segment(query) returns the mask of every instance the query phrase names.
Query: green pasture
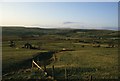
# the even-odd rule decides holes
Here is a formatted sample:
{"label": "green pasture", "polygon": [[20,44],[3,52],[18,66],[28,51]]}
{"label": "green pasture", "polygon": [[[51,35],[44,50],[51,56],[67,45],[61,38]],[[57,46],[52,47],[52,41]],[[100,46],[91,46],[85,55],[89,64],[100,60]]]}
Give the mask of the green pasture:
{"label": "green pasture", "polygon": [[[51,77],[52,75],[52,68],[53,64],[55,68],[54,70],[54,74],[55,74],[54,78],[58,80],[60,77],[65,78],[65,68],[67,72],[66,75],[68,79],[83,79],[91,75],[93,79],[117,79],[120,74],[118,71],[118,42],[119,38],[118,31],[106,30],[100,30],[72,29],[48,29],[30,28],[18,27],[20,28],[10,27],[3,27],[2,32],[2,67],[3,75],[6,74],[11,74],[8,76],[4,76],[3,79],[10,79],[11,77],[14,79],[37,79],[41,78],[40,72],[36,72],[37,68],[35,71],[31,69],[31,64],[33,57],[34,56],[39,53],[47,52],[52,51],[56,51],[52,58],[55,58],[55,54],[57,59],[50,64],[46,66],[48,72]],[[31,44],[34,47],[40,48],[38,49],[30,49],[22,48],[26,42]],[[15,41],[16,47],[10,47],[9,45],[11,40]],[[116,45],[116,47],[108,48],[108,44],[112,44]],[[96,44],[100,44],[100,47],[93,47],[95,42],[99,42]]]}
{"label": "green pasture", "polygon": [[[56,54],[58,58],[58,60],[49,66],[50,68],[53,64],[56,68],[63,68],[67,67],[69,71],[69,69],[72,68],[82,68],[83,70],[88,68],[88,71],[89,71],[89,68],[95,70],[93,73],[92,71],[90,72],[83,72],[79,71],[79,70],[74,73],[74,69],[73,70],[72,75],[71,73],[71,77],[73,75],[79,76],[79,77],[85,74],[88,74],[94,77],[94,78],[105,79],[116,79],[118,75],[118,49],[116,48],[94,48],[90,47],[92,48],[86,48],[74,51],[61,52]],[[71,72],[72,70],[72,69],[70,70]]]}
{"label": "green pasture", "polygon": [[[52,62],[49,66],[48,64],[47,66],[48,71],[51,71],[52,67],[52,65],[54,65],[56,70],[55,72],[61,73],[62,76],[64,76],[64,68],[66,67],[68,71],[69,79],[70,77],[72,78],[81,77],[81,78],[85,76],[86,75],[90,75],[96,78],[116,79],[118,75],[118,48],[105,48],[105,46],[103,43],[102,47],[96,48],[93,47],[92,44],[78,43],[72,43],[68,42],[64,43],[60,42],[52,43],[54,42],[47,42],[43,44],[39,43],[39,40],[30,40],[31,44],[37,46],[41,45],[39,46],[42,48],[44,48],[44,50],[37,50],[21,48],[26,42],[27,41],[15,41],[16,43],[16,47],[14,48],[9,47],[9,42],[7,41],[3,42],[3,47],[2,51],[3,53],[2,58],[3,64],[3,68],[6,68],[10,66],[20,62],[27,59],[31,59],[33,56],[39,52],[45,52],[51,50],[62,50],[63,48],[74,49],[74,51],[65,51],[59,52],[55,54],[57,57],[57,61]],[[89,73],[89,69],[93,69],[95,71],[90,71]],[[85,45],[85,47],[80,47],[83,45]],[[80,71],[82,70],[87,70],[85,71]],[[15,74],[13,77],[16,76]],[[78,71],[75,70],[77,69]],[[27,75],[28,77],[28,74]]]}

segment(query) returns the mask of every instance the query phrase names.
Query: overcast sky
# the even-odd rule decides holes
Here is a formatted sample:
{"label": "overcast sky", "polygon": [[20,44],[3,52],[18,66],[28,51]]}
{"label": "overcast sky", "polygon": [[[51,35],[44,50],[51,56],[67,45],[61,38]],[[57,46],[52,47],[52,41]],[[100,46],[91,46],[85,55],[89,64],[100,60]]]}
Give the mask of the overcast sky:
{"label": "overcast sky", "polygon": [[107,29],[112,28],[117,28],[118,26],[118,3],[116,2],[17,2],[6,2],[1,4],[1,9],[0,13],[2,13],[2,23],[0,23],[0,25],[12,25],[33,26],[37,26],[49,28],[53,28],[57,27],[62,28],[78,28],[99,29],[103,28]]}

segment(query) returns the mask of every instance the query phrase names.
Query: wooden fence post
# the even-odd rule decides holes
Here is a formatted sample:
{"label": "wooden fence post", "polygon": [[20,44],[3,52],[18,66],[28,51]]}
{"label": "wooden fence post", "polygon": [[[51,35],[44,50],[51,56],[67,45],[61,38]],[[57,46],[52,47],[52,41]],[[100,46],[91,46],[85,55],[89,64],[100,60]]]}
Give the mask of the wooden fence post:
{"label": "wooden fence post", "polygon": [[52,76],[54,79],[54,64],[52,67]]}
{"label": "wooden fence post", "polygon": [[65,66],[65,79],[67,79],[67,70]]}
{"label": "wooden fence post", "polygon": [[32,69],[34,66],[33,61],[35,60],[32,60]]}

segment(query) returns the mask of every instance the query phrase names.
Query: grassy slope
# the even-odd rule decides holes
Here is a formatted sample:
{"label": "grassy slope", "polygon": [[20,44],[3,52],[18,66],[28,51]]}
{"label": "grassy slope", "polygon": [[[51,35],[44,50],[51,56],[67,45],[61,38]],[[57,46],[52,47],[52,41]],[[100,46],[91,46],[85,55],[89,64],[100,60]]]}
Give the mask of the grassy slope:
{"label": "grassy slope", "polygon": [[[57,54],[58,60],[58,61],[50,65],[52,65],[54,64],[56,68],[63,68],[67,67],[69,71],[69,68],[74,68],[72,67],[78,68],[82,68],[83,70],[86,69],[95,69],[95,72],[86,72],[88,71],[84,72],[78,71],[72,74],[74,75],[81,76],[85,74],[86,73],[91,75],[95,78],[117,78],[118,72],[118,49],[116,48],[109,48],[111,49],[107,48],[89,48],[85,47],[87,48],[82,48],[79,50],[73,51],[61,52]],[[48,66],[50,67],[52,66]],[[71,69],[70,71],[72,71]]]}
{"label": "grassy slope", "polygon": [[[117,57],[118,53],[118,49],[116,48],[106,48],[102,47],[98,48],[94,48],[88,43],[84,45],[86,45],[85,48],[82,48],[80,45],[84,43],[75,43],[71,41],[59,40],[55,41],[55,40],[50,41],[50,39],[46,39],[49,37],[49,33],[47,33],[47,31],[51,31],[53,33],[50,35],[54,35],[54,37],[58,37],[59,39],[59,36],[63,35],[62,37],[64,38],[67,36],[78,38],[79,37],[84,36],[84,38],[87,38],[88,35],[96,35],[97,32],[101,32],[100,31],[96,31],[94,34],[92,29],[92,31],[80,30],[79,31],[79,33],[75,33],[73,33],[79,30],[76,30],[72,31],[72,33],[70,33],[71,31],[70,29],[67,33],[67,35],[64,35],[66,33],[59,33],[63,31],[56,30],[57,34],[52,31],[56,31],[54,30],[44,30],[45,34],[46,32],[47,34],[43,36],[42,40],[29,40],[32,44],[36,45],[40,45],[42,49],[43,48],[47,50],[60,50],[63,48],[70,48],[75,49],[75,51],[71,51],[61,52],[57,54],[58,62],[57,60],[54,64],[57,69],[57,67],[64,68],[67,64],[68,68],[74,67],[79,68],[79,67],[83,69],[86,68],[94,68],[97,70],[94,72],[88,72],[87,73],[92,75],[98,78],[100,77],[97,76],[101,76],[100,78],[105,77],[110,78],[115,78],[117,75],[117,71],[118,61]],[[31,56],[35,54],[38,52],[43,52],[45,51],[37,50],[33,50],[23,49],[21,48],[26,41],[22,40],[18,41],[16,41],[17,45],[18,48],[12,48],[8,47],[8,43],[7,41],[3,41],[3,50],[2,48],[3,56],[2,58],[3,62],[3,68],[9,67],[9,66],[20,62],[21,61],[31,58],[33,57]],[[7,29],[6,27],[5,32],[3,30],[3,37],[9,36],[6,38],[13,36],[13,34],[16,35],[12,38],[16,39],[18,36],[18,38],[22,37],[19,35],[26,35],[26,31],[28,32],[27,34],[29,35],[32,34],[30,33],[35,34],[37,33],[33,33],[32,32],[36,32],[36,30],[37,29],[30,29],[30,31],[26,29],[22,28],[21,31],[25,30],[24,31],[24,33],[20,34],[20,32],[16,32],[20,29],[15,30],[17,28],[9,30],[9,28]],[[105,35],[105,37],[109,35],[108,34],[113,32],[114,31],[103,31]],[[82,34],[80,34],[80,32],[87,32],[86,35]],[[82,72],[82,73],[80,76],[84,75],[86,72]],[[75,75],[77,74],[78,75],[80,74],[79,70]],[[44,31],[38,31],[37,35],[40,32],[40,33]],[[10,32],[14,32],[10,35],[9,37]],[[51,67],[52,63],[51,65],[48,66],[48,68]],[[114,33],[114,34],[116,37],[117,33],[116,34]],[[103,35],[99,33],[98,35]],[[115,37],[113,36],[112,36],[110,37]],[[8,40],[10,40],[9,38]],[[104,44],[103,45],[104,47]]]}
{"label": "grassy slope", "polygon": [[[6,42],[3,42],[2,51],[2,63],[3,67],[2,65],[4,71],[5,69],[7,71],[8,68],[8,72],[11,68],[12,70],[18,65],[19,68],[19,63],[20,63],[26,60],[31,59],[34,57],[32,56],[39,52],[46,52],[44,51],[38,50],[34,50],[24,49],[20,47],[22,46],[17,46],[16,48],[12,48],[7,45],[10,43]],[[12,67],[15,66],[14,68]]]}
{"label": "grassy slope", "polygon": [[115,65],[116,67],[117,63],[117,59],[118,49],[112,48],[113,49],[109,48],[111,49],[107,48],[109,49],[105,48],[94,48],[90,47],[92,48],[85,48],[81,50],[71,51],[58,53],[57,55],[59,59],[59,61],[55,64],[57,64],[61,63],[62,65],[62,62],[69,65],[69,64],[73,64],[74,66],[78,66],[85,67],[83,66],[88,67],[93,67],[97,66],[95,67],[104,66],[102,67],[106,66],[109,66],[109,64],[111,65],[112,63],[113,67]]}

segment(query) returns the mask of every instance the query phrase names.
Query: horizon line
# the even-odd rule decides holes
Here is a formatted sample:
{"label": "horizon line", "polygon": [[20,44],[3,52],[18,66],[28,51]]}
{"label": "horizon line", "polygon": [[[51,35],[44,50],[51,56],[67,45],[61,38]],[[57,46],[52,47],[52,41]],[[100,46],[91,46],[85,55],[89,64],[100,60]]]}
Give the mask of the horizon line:
{"label": "horizon line", "polygon": [[120,27],[112,29],[110,28],[103,28],[105,27],[101,28],[81,28],[67,27],[55,27],[45,26],[47,27],[43,26],[45,27],[41,26],[32,26],[18,25],[0,25],[0,27],[17,27],[15,28],[19,27],[30,28],[37,28],[50,29],[85,29],[98,30],[110,30],[119,31],[120,29]]}

